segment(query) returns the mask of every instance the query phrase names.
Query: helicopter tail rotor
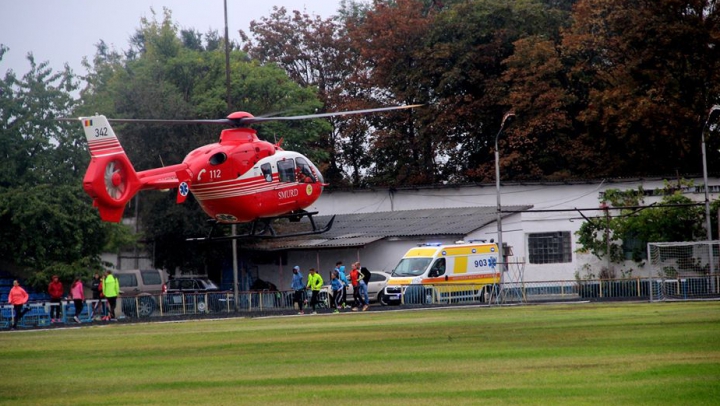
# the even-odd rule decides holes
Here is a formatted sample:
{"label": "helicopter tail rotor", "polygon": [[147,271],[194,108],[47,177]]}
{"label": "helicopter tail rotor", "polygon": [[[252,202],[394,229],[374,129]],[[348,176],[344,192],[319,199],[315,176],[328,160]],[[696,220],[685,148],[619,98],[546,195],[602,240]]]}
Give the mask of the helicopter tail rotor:
{"label": "helicopter tail rotor", "polygon": [[91,161],[84,178],[83,186],[87,194],[93,198],[93,206],[98,207],[102,219],[106,221],[117,222],[121,220],[126,203],[140,190],[142,183],[109,124],[105,116],[80,117],[90,147]]}

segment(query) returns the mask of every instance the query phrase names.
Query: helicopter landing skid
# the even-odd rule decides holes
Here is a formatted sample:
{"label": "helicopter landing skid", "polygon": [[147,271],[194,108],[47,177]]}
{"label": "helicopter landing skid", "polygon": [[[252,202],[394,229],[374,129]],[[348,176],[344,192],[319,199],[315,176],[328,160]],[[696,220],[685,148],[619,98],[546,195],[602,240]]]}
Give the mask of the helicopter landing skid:
{"label": "helicopter landing skid", "polygon": [[[332,216],[328,222],[324,227],[320,228],[316,225],[313,216],[319,212],[300,212],[266,218],[260,218],[249,223],[249,228],[247,233],[227,236],[213,236],[214,231],[219,224],[227,224],[225,223],[218,223],[216,219],[207,220],[212,223],[211,229],[207,237],[187,238],[186,241],[225,241],[243,239],[267,239],[284,238],[325,233],[330,230],[336,216]],[[271,223],[274,219],[288,218],[290,222],[299,222],[305,216],[307,216],[313,229],[309,231],[292,232],[280,234],[276,232]]]}

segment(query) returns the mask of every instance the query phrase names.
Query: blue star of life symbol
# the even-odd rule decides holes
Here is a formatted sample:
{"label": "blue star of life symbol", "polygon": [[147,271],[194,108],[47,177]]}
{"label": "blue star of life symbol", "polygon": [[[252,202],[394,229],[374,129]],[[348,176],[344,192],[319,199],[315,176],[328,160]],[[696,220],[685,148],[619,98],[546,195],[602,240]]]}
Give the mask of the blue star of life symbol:
{"label": "blue star of life symbol", "polygon": [[495,257],[491,257],[488,262],[489,262],[489,266],[492,268],[495,268],[497,264],[497,259]]}
{"label": "blue star of life symbol", "polygon": [[179,193],[183,196],[187,196],[189,189],[187,182],[182,182],[179,186]]}

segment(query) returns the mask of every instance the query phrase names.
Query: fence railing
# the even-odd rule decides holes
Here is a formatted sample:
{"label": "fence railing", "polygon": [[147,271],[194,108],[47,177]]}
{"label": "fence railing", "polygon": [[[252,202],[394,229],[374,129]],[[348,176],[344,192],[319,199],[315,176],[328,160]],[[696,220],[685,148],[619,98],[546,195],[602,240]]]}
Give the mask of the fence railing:
{"label": "fence railing", "polygon": [[[381,301],[382,305],[416,306],[484,303],[490,305],[496,304],[569,301],[640,300],[689,300],[705,298],[720,298],[720,275],[671,279],[653,278],[637,278],[617,280],[594,280],[519,282],[480,286],[476,285],[403,285],[398,302]],[[115,313],[120,317],[137,318],[173,316],[217,315],[234,313],[285,312],[297,310],[293,301],[293,291],[255,291],[239,293],[237,307],[233,292],[194,293],[177,293],[119,298]],[[21,319],[20,326],[29,327],[50,325],[50,308],[61,305],[61,323],[72,323],[75,312],[73,301],[63,301],[60,305],[43,302],[29,302],[30,311]],[[78,319],[83,323],[95,321],[108,314],[107,301],[87,300]],[[0,327],[9,327],[13,317],[12,305],[0,306]],[[321,291],[319,309],[330,307],[327,292]]]}

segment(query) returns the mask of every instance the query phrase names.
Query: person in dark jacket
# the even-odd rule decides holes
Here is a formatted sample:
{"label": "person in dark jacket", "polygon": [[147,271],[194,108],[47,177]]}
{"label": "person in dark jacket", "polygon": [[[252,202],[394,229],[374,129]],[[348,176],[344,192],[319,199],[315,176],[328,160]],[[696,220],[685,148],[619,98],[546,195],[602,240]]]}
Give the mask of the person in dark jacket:
{"label": "person in dark jacket", "polygon": [[96,272],[93,277],[91,284],[92,299],[94,302],[92,312],[93,315],[98,314],[98,310],[100,310],[100,314],[104,315],[102,304],[102,279],[100,278],[100,274]]}
{"label": "person in dark jacket", "polygon": [[93,277],[91,284],[92,299],[95,300],[100,300],[101,285],[101,281],[99,273],[96,272]]}
{"label": "person in dark jacket", "polygon": [[363,304],[362,311],[368,310],[369,306],[368,284],[371,276],[370,271],[364,267],[360,267],[360,263],[358,262],[356,267],[360,268],[360,272],[362,276],[359,281],[359,294],[361,297]]}
{"label": "person in dark jacket", "polygon": [[300,270],[300,266],[294,266],[292,272],[293,272],[293,276],[291,284],[291,288],[294,290],[293,299],[294,303],[297,303],[298,309],[299,310],[298,314],[304,314],[303,308],[304,300],[305,285],[303,282],[303,275]]}

